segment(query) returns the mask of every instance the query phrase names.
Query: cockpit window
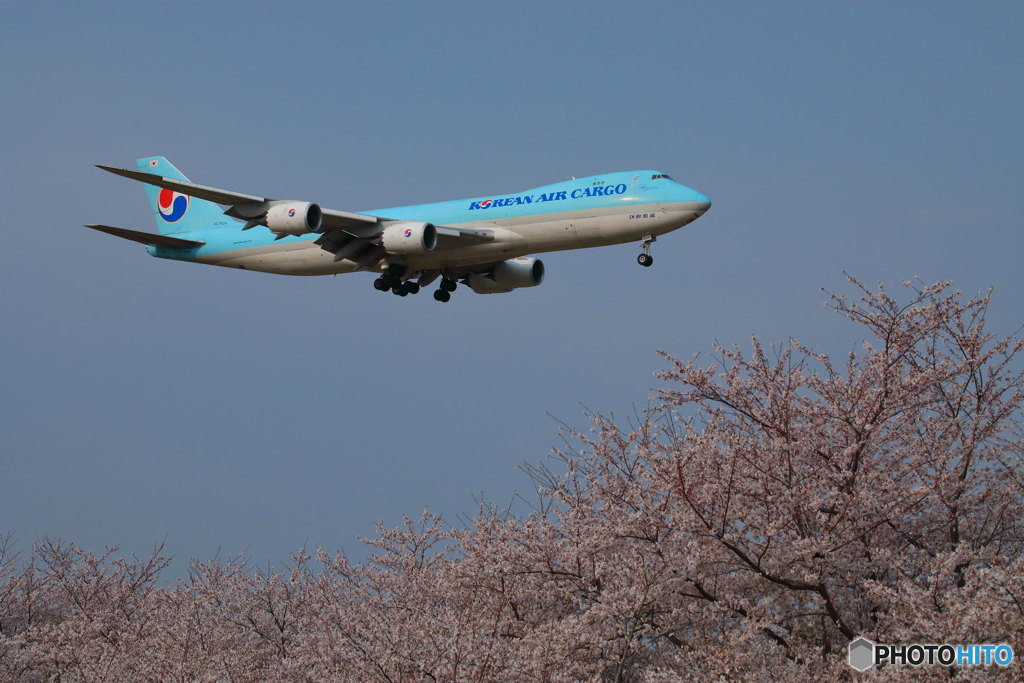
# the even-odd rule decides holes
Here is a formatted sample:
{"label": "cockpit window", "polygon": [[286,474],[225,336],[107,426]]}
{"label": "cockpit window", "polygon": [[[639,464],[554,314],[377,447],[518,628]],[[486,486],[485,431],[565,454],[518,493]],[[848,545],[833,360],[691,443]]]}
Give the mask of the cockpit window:
{"label": "cockpit window", "polygon": [[665,174],[656,174],[651,177],[652,180],[657,179],[671,179],[669,175]]}

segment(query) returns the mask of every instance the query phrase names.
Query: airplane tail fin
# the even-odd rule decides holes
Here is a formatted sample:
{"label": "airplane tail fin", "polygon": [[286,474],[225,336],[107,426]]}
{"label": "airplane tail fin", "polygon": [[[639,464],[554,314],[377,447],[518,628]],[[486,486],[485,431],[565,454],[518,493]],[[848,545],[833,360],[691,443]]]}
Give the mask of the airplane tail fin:
{"label": "airplane tail fin", "polygon": [[[195,198],[172,190],[145,184],[144,186],[152,208],[159,232],[163,235],[192,232],[202,232],[210,230],[227,220],[219,206],[212,202]],[[137,167],[139,171],[188,182],[187,178],[165,158],[160,156],[137,159]]]}

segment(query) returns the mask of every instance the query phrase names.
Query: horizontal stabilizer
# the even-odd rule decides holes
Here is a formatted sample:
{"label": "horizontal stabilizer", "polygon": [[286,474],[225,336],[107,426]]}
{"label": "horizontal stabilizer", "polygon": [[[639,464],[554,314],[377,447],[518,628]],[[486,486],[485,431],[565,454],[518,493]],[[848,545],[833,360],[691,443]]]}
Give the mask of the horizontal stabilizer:
{"label": "horizontal stabilizer", "polygon": [[148,245],[160,246],[181,249],[190,249],[202,246],[206,242],[177,238],[165,235],[156,234],[97,224],[89,224],[84,226],[102,232],[133,241]]}

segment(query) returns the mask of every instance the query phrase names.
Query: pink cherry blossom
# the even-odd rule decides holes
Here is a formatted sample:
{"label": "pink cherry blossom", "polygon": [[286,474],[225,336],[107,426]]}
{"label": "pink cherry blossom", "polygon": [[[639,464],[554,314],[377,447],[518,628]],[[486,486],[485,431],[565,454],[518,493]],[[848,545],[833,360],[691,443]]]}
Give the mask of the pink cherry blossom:
{"label": "pink cherry blossom", "polygon": [[[653,407],[627,427],[608,416],[590,415],[590,430],[565,429],[566,446],[546,462],[525,467],[538,493],[526,512],[483,504],[474,518],[456,526],[428,512],[365,539],[374,554],[362,564],[323,548],[299,551],[283,569],[260,571],[243,558],[192,563],[187,579],[161,584],[158,575],[170,562],[158,546],[148,558],[121,558],[113,547],[98,556],[61,541],[43,540],[19,557],[10,542],[0,543],[0,678],[14,680],[532,680],[827,679],[847,677],[846,644],[861,635],[877,642],[1007,643],[1024,653],[1024,465],[1022,341],[986,331],[990,294],[966,299],[946,283],[905,282],[902,300],[849,279],[858,297],[830,296],[828,305],[859,328],[863,339],[840,357],[797,343],[718,346],[710,361],[665,357],[667,364]],[[886,669],[887,679],[946,674],[907,667]],[[980,669],[960,672],[963,677],[992,675]]]}

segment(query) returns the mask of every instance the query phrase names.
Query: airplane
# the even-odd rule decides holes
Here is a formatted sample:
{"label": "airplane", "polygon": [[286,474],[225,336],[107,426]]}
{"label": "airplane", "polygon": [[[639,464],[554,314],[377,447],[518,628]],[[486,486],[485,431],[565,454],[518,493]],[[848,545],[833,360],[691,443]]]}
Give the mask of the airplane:
{"label": "airplane", "polygon": [[611,173],[570,180],[514,193],[353,213],[323,208],[315,202],[273,199],[193,184],[162,155],[137,159],[138,171],[97,164],[97,168],[144,183],[160,234],[96,224],[84,226],[145,245],[149,255],[161,258],[288,275],[320,275],[367,271],[378,274],[373,284],[376,290],[405,297],[441,278],[433,299],[447,303],[460,282],[479,294],[501,293],[542,284],[545,272],[544,262],[528,254],[620,244],[640,240],[643,248],[636,261],[643,266],[652,266],[651,245],[659,236],[693,222],[708,210],[712,202],[703,194],[677,182],[662,172],[649,170]]}

